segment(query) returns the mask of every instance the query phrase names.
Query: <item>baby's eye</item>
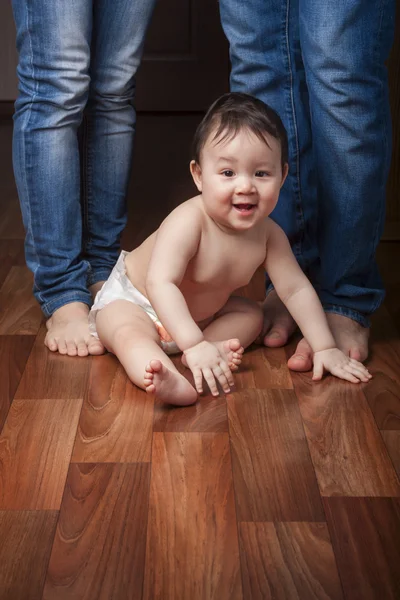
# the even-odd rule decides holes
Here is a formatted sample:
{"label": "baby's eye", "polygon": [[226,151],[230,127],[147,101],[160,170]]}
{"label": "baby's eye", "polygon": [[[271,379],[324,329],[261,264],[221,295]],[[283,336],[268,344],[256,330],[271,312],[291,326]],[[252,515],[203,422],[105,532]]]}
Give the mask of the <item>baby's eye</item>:
{"label": "baby's eye", "polygon": [[255,177],[268,177],[269,175],[269,173],[265,171],[259,170],[260,171],[256,171],[255,175],[257,176]]}
{"label": "baby's eye", "polygon": [[222,170],[222,174],[226,177],[232,177],[234,174],[235,173],[231,170],[227,169],[223,171]]}

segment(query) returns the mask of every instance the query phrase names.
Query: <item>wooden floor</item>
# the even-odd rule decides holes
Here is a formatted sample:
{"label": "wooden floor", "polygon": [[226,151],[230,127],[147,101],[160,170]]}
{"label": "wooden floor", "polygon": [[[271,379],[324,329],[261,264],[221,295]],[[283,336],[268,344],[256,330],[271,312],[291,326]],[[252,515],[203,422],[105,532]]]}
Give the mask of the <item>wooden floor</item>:
{"label": "wooden floor", "polygon": [[[11,123],[0,121],[0,194],[2,210],[0,231],[0,600],[129,599],[194,600],[277,599],[400,599],[400,244],[381,244],[379,258],[388,288],[387,302],[374,319],[370,384],[355,386],[330,377],[313,384],[309,374],[290,374],[285,363],[287,349],[250,349],[236,378],[237,392],[215,399],[207,395],[193,407],[174,409],[159,405],[129,382],[114,356],[66,358],[48,353],[43,344],[45,329],[40,311],[31,296],[31,277],[23,263],[23,233],[11,167]],[[136,159],[129,196],[131,216],[123,246],[129,250],[151,232],[170,209],[193,192],[187,172],[189,144],[198,116],[143,116],[139,117]],[[247,293],[259,295],[261,282],[256,280]]]}

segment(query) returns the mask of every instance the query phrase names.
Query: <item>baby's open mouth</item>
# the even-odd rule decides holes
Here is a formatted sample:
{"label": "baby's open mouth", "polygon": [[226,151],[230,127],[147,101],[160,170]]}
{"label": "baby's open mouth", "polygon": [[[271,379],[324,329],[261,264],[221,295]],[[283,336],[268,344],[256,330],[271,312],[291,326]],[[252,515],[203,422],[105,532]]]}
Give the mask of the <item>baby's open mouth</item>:
{"label": "baby's open mouth", "polygon": [[239,211],[242,212],[247,212],[251,211],[256,208],[255,207],[256,205],[248,203],[243,203],[239,204],[233,204],[234,208]]}

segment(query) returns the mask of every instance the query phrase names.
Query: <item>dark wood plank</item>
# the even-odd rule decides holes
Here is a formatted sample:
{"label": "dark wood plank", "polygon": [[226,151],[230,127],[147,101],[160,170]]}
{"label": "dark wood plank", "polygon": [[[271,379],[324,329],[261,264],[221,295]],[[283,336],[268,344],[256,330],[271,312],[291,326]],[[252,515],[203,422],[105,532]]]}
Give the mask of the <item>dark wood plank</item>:
{"label": "dark wood plank", "polygon": [[355,385],[329,376],[320,382],[312,382],[310,374],[291,373],[298,399],[312,458],[322,496],[400,496],[400,486],[383,441],[362,390],[370,384]]}
{"label": "dark wood plank", "polygon": [[100,600],[139,600],[142,596],[150,470],[147,464],[124,465],[108,464],[97,465],[79,464],[71,465],[63,500],[43,596],[44,600],[62,600],[84,598]]}
{"label": "dark wood plank", "polygon": [[343,596],[332,547],[326,523],[239,523],[244,599],[255,600],[259,599],[322,600],[342,599]]}
{"label": "dark wood plank", "polygon": [[20,510],[59,509],[63,492],[82,403],[82,400],[14,400],[7,417],[0,439],[0,510]]}
{"label": "dark wood plank", "polygon": [[151,450],[154,399],[131,383],[115,356],[109,354],[103,356],[93,357],[88,389],[80,417],[77,435],[73,452],[72,462],[116,462],[120,463],[131,462],[149,462]]}
{"label": "dark wood plank", "polygon": [[397,473],[397,474],[400,479],[400,430],[391,431],[386,430],[381,432],[382,436],[387,449]]}
{"label": "dark wood plank", "polygon": [[155,433],[153,437],[152,470],[145,572],[144,599],[177,599],[196,598],[230,600],[242,598],[239,561],[239,553],[228,434],[200,433]]}
{"label": "dark wood plank", "polygon": [[315,474],[309,453],[296,398],[292,390],[246,390],[227,397],[229,422],[232,451],[232,460],[238,516],[238,521],[325,521]]}
{"label": "dark wood plank", "polygon": [[31,399],[83,399],[87,392],[87,386],[92,357],[70,357],[51,352],[44,344],[46,329],[43,324],[37,336],[23,375],[15,395],[16,398]]}
{"label": "dark wood plank", "polygon": [[21,266],[25,265],[23,240],[0,240],[0,288],[2,287],[12,267],[17,265]]}
{"label": "dark wood plank", "polygon": [[368,401],[379,428],[383,430],[400,429],[400,339],[393,321],[385,307],[381,307],[379,311],[372,317],[371,340],[371,357],[368,363],[368,367],[373,375],[373,379],[364,388],[364,393]]}
{"label": "dark wood plank", "polygon": [[293,389],[293,386],[289,370],[286,363],[286,357],[284,348],[268,348],[261,346],[254,345],[245,352],[244,357],[239,369],[234,375],[236,388],[235,391],[250,389],[266,389],[270,388],[279,389]]}
{"label": "dark wood plank", "polygon": [[0,363],[2,366],[0,382],[0,433],[3,426],[9,410],[11,403],[20,380],[34,342],[34,336],[0,336]]}
{"label": "dark wood plank", "polygon": [[324,498],[324,504],[340,575],[346,598],[353,600],[374,600],[378,599],[397,600],[400,596],[400,498],[336,498]]}
{"label": "dark wood plank", "polygon": [[27,267],[21,266],[12,266],[10,271],[0,290],[0,335],[8,335],[12,334],[25,335],[36,335],[43,319],[41,309],[32,294],[32,274],[28,271]]}
{"label": "dark wood plank", "polygon": [[2,600],[37,600],[41,598],[58,516],[58,511],[0,511],[0,596]]}

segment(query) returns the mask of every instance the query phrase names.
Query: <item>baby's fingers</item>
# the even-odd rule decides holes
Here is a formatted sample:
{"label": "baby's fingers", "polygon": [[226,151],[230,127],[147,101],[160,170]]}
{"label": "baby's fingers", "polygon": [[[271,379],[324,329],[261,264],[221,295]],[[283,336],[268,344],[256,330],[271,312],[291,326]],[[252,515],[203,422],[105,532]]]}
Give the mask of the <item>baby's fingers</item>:
{"label": "baby's fingers", "polygon": [[204,378],[206,381],[213,396],[218,396],[219,394],[217,386],[214,375],[210,368],[206,368],[204,369],[203,370],[203,374]]}
{"label": "baby's fingers", "polygon": [[213,372],[225,393],[229,393],[230,389],[227,378],[224,373],[221,367],[222,366],[216,365],[218,366],[214,367]]}
{"label": "baby's fingers", "polygon": [[195,387],[198,394],[202,394],[203,390],[203,375],[201,370],[197,368],[192,371],[193,375]]}
{"label": "baby's fingers", "polygon": [[346,369],[345,366],[336,366],[331,369],[331,373],[339,378],[346,380],[353,383],[359,383],[360,379]]}
{"label": "baby's fingers", "polygon": [[230,386],[234,386],[234,379],[231,370],[228,365],[225,361],[221,361],[220,364],[220,366]]}
{"label": "baby's fingers", "polygon": [[348,364],[343,367],[346,371],[352,374],[357,377],[360,381],[367,382],[372,378],[372,376],[366,368],[360,363],[355,364],[351,363]]}

